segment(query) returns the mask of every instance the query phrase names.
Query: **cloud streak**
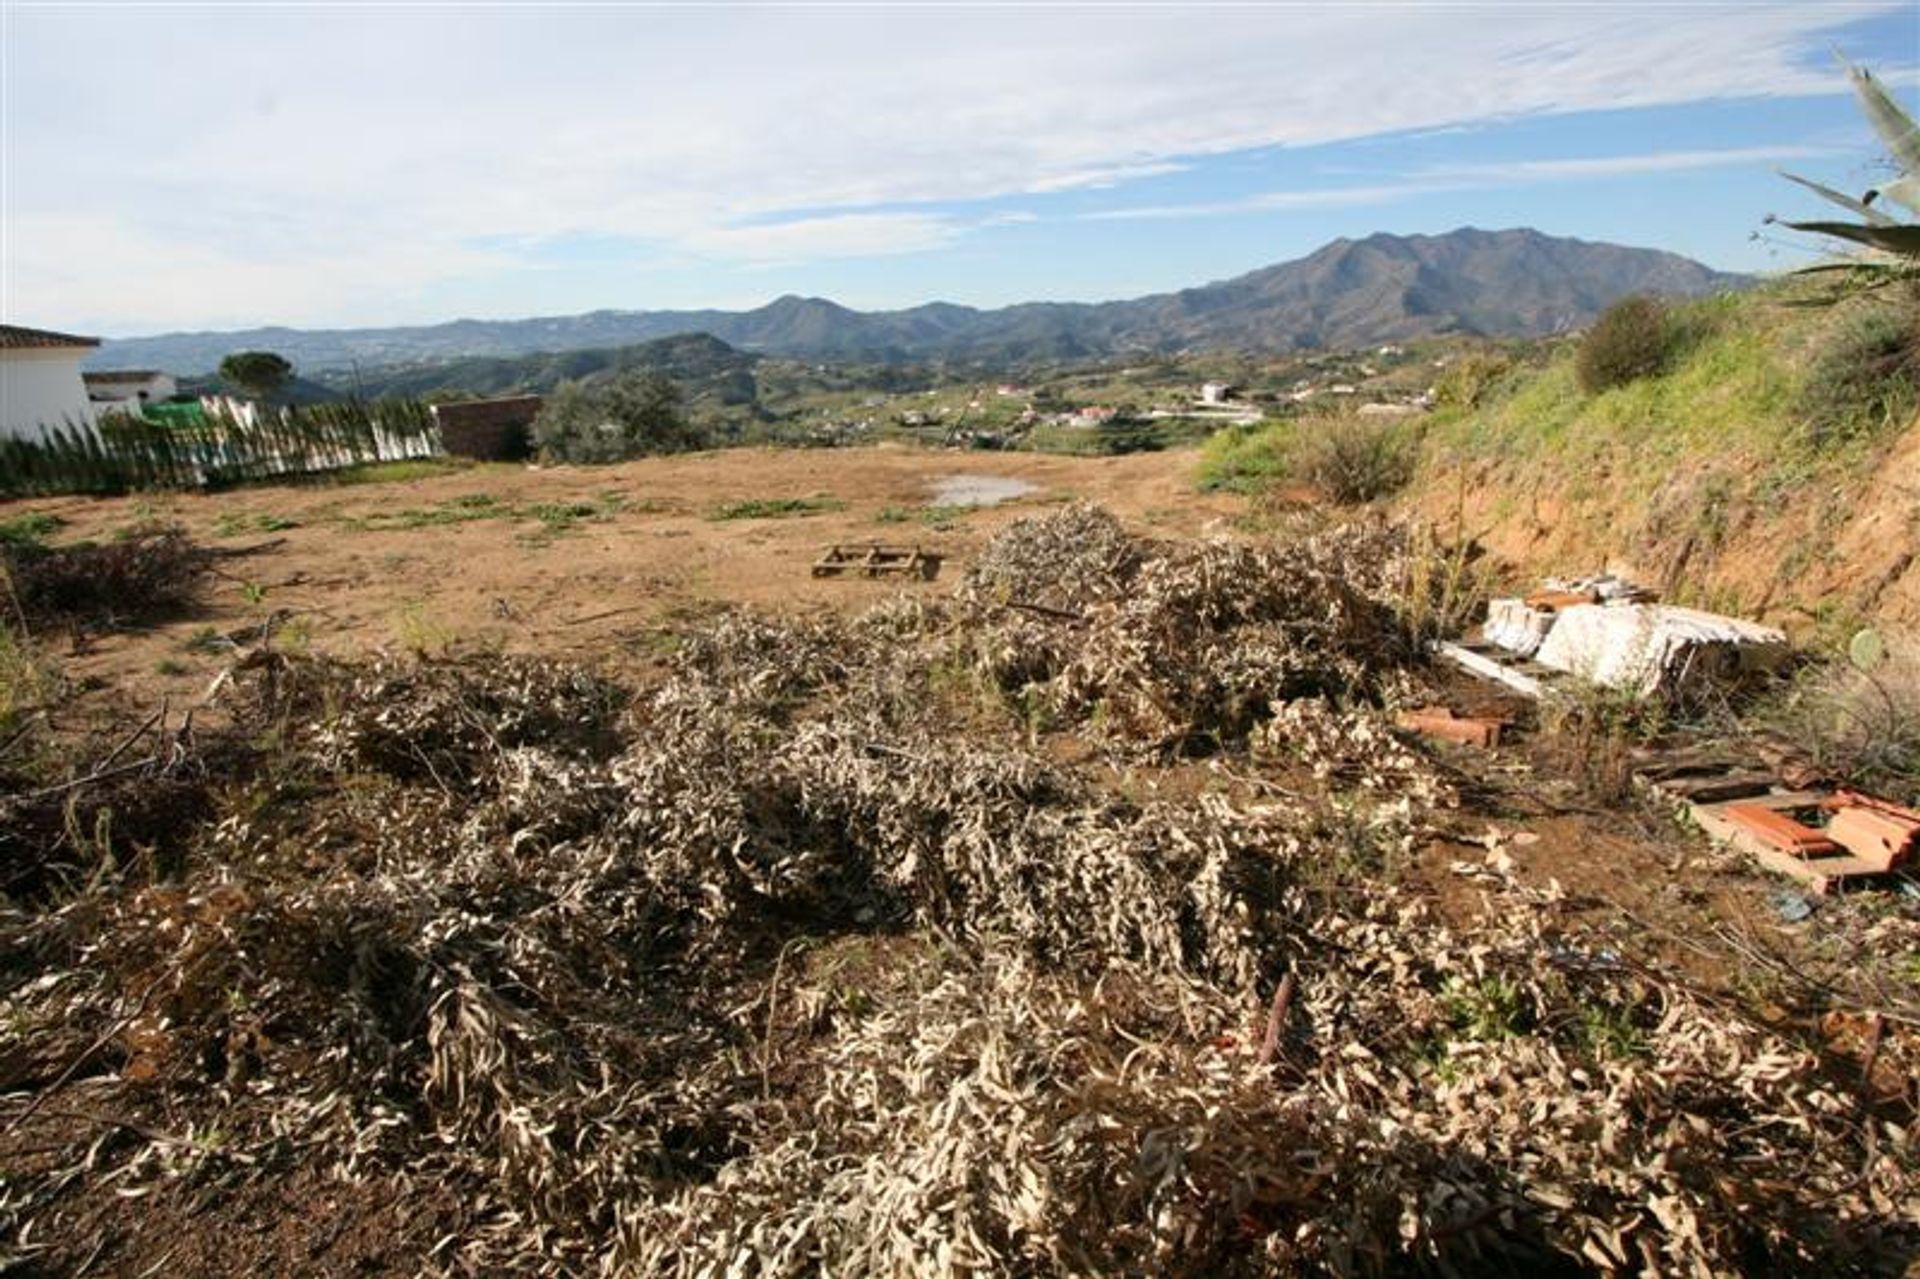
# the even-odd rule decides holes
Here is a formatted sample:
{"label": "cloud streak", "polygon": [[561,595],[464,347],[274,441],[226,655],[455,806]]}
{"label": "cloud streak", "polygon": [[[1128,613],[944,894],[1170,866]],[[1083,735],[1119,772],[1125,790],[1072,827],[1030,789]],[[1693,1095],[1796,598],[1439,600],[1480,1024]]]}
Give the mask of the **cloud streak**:
{"label": "cloud streak", "polygon": [[1534,183],[1680,172],[1734,166],[1755,166],[1830,155],[1830,149],[1810,146],[1778,146],[1653,152],[1610,156],[1542,159],[1471,165],[1429,166],[1410,174],[1405,180],[1379,184],[1273,191],[1227,200],[1099,210],[1080,215],[1086,221],[1158,220],[1234,216],[1303,209],[1360,207],[1387,204],[1434,194],[1527,185]]}

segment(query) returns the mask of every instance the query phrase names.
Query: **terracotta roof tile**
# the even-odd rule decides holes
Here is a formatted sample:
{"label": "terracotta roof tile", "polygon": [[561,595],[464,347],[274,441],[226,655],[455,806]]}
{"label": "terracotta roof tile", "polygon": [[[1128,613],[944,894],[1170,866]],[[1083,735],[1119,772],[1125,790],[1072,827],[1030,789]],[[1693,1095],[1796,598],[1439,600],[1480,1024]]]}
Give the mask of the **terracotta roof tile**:
{"label": "terracotta roof tile", "polygon": [[0,350],[78,347],[91,348],[100,346],[100,339],[11,325],[0,325]]}

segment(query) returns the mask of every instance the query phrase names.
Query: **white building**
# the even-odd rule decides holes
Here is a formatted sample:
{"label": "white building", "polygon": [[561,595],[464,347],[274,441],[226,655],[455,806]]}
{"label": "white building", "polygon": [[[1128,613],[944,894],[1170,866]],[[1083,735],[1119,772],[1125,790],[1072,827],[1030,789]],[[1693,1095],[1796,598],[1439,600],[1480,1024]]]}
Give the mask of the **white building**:
{"label": "white building", "polygon": [[172,375],[155,370],[84,371],[82,378],[95,412],[100,413],[111,411],[137,414],[143,404],[164,402],[177,393],[177,383]]}
{"label": "white building", "polygon": [[1202,385],[1200,392],[1200,399],[1203,404],[1216,405],[1225,403],[1233,389],[1229,384],[1214,382],[1209,382]]}
{"label": "white building", "polygon": [[96,417],[80,371],[80,361],[100,344],[98,339],[9,325],[0,325],[0,437],[39,440],[43,426],[91,427]]}

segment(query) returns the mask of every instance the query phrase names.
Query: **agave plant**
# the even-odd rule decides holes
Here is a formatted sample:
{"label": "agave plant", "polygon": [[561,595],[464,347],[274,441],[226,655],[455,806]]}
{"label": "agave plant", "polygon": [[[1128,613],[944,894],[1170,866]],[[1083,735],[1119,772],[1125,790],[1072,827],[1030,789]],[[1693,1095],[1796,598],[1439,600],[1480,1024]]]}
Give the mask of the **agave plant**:
{"label": "agave plant", "polygon": [[[1796,230],[1827,236],[1865,247],[1870,252],[1804,269],[1801,273],[1842,273],[1848,278],[1842,294],[1920,278],[1920,225],[1907,215],[1920,214],[1920,126],[1867,69],[1846,63],[1848,75],[1865,116],[1886,145],[1898,172],[1894,179],[1856,198],[1815,181],[1788,172],[1781,175],[1856,215],[1860,221],[1822,220],[1796,221],[1768,218]],[[1905,213],[1890,213],[1888,205],[1899,205]]]}

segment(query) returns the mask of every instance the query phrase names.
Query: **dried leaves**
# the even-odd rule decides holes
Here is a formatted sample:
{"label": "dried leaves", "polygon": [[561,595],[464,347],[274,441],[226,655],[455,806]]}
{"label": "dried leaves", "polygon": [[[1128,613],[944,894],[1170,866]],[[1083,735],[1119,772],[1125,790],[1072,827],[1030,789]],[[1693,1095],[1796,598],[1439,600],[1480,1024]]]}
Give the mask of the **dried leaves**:
{"label": "dried leaves", "polygon": [[[44,1089],[47,1068],[104,1036],[107,1074],[68,1085],[92,1104],[220,1122],[227,1140],[182,1161],[139,1141],[11,1180],[0,1217],[15,1238],[59,1240],[76,1196],[107,1178],[124,1192],[183,1178],[206,1192],[301,1167],[457,1186],[471,1211],[425,1269],[712,1276],[908,1274],[1360,1274],[1571,1267],[1628,1274],[1860,1273],[1920,1241],[1907,1116],[1862,1111],[1808,1052],[1729,1009],[1560,938],[1555,900],[1524,895],[1473,935],[1454,935],[1392,881],[1352,892],[1326,870],[1360,846],[1403,859],[1430,810],[1458,802],[1440,772],[1375,709],[1405,681],[1411,643],[1393,608],[1399,542],[1378,528],[1275,549],[1135,544],[1097,513],[1074,508],[1010,531],[957,606],[892,604],[850,624],[718,616],[686,638],[664,683],[636,702],[598,676],[538,660],[362,668],[279,662],[242,674],[235,713],[291,745],[236,782],[222,821],[198,832],[177,884],[100,886],[55,909],[0,915],[0,971],[9,974],[0,1087]],[[987,734],[947,704],[965,671],[1039,700],[1122,746],[1161,750],[1206,738],[1252,772],[1279,760],[1320,790],[1263,804],[1214,792],[1140,804],[1034,748],[1012,724]],[[994,590],[1072,609],[1081,621],[997,607]],[[1886,1036],[1882,1060],[1911,1070],[1909,1040]],[[1045,595],[1048,545],[1070,565]]]}

